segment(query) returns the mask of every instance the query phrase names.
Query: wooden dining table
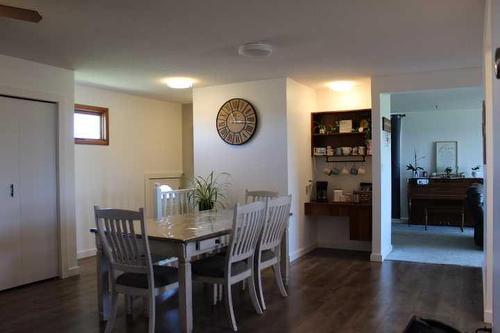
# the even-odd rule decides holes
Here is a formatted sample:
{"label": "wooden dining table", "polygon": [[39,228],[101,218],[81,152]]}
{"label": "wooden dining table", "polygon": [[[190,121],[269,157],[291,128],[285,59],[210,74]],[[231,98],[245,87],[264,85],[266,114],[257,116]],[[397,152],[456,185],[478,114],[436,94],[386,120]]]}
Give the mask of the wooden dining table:
{"label": "wooden dining table", "polygon": [[[233,210],[215,210],[183,215],[176,215],[160,219],[149,219],[145,220],[151,253],[157,256],[178,258],[179,286],[179,310],[182,332],[191,332],[193,328],[192,289],[191,260],[195,257],[218,250],[228,244],[233,221]],[[109,266],[101,245],[96,229],[92,227],[91,231],[95,236],[97,255],[97,289],[99,317],[101,321],[105,321],[109,318],[110,304],[109,277]],[[281,269],[285,285],[288,285],[289,270],[288,229],[281,242]]]}

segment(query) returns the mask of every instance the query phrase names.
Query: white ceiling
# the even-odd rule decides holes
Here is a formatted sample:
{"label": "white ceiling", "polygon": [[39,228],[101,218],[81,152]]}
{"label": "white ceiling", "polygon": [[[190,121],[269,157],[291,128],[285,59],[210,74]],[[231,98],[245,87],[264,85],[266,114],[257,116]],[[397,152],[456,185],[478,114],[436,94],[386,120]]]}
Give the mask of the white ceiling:
{"label": "white ceiling", "polygon": [[[142,0],[0,0],[0,3],[39,10],[43,17],[41,23],[35,24],[0,18],[0,53],[76,70],[76,81],[173,101],[186,102],[191,101],[191,90],[177,91],[168,89],[158,82],[160,78],[168,76],[191,76],[199,80],[197,86],[211,85],[288,76],[315,88],[322,88],[325,82],[333,79],[364,78],[372,76],[428,70],[474,67],[481,66],[483,0],[271,0]],[[275,47],[271,58],[253,59],[237,57],[237,46],[248,41],[267,41]]]}
{"label": "white ceiling", "polygon": [[467,110],[476,111],[482,108],[483,94],[482,88],[478,87],[466,88],[446,89],[412,92],[391,94],[391,113],[398,113],[438,111],[446,111]]}

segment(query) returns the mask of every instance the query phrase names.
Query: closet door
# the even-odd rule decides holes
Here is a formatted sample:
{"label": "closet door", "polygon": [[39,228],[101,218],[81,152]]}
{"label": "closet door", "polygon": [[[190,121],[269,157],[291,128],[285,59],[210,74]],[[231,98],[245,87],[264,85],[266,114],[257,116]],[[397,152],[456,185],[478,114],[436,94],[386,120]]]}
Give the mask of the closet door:
{"label": "closet door", "polygon": [[18,152],[19,147],[18,142],[18,118],[15,112],[15,106],[10,98],[0,97],[0,290],[10,288],[18,285],[21,278],[22,265],[20,253],[20,223],[19,218],[20,212],[19,197],[15,191],[18,186],[19,175]]}
{"label": "closet door", "polygon": [[58,240],[56,150],[57,111],[55,104],[11,98],[0,97],[0,290],[53,277],[58,276]]}
{"label": "closet door", "polygon": [[54,277],[58,275],[58,229],[56,156],[57,110],[55,104],[49,103],[19,100],[17,112],[19,118],[19,149],[18,153],[19,167],[19,190],[21,237],[22,278],[20,284],[24,284]]}

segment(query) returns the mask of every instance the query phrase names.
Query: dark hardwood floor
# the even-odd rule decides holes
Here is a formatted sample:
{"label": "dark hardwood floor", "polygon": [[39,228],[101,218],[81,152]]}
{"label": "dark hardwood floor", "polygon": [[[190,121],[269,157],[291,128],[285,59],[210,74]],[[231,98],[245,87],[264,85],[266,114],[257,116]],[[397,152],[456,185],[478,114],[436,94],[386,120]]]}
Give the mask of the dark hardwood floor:
{"label": "dark hardwood floor", "polygon": [[[269,273],[265,275],[265,294],[269,309],[261,316],[254,312],[248,295],[234,288],[237,321],[241,332],[401,332],[413,314],[444,321],[467,333],[482,326],[482,282],[480,269],[455,266],[431,265],[388,261],[382,264],[369,262],[365,254],[318,249],[292,264],[288,298],[282,298]],[[105,327],[98,322],[96,296],[95,258],[81,260],[81,276],[64,280],[52,280],[14,289],[0,293],[0,332],[52,332],[56,333],[101,332]],[[195,332],[230,332],[226,318],[223,304],[214,307],[210,305],[210,292],[201,286],[197,286],[194,293],[194,310]],[[157,313],[157,332],[179,332],[177,293],[174,291],[158,300]],[[142,315],[142,303],[136,302],[134,320],[126,319],[122,298],[115,332],[147,332],[147,322]]]}

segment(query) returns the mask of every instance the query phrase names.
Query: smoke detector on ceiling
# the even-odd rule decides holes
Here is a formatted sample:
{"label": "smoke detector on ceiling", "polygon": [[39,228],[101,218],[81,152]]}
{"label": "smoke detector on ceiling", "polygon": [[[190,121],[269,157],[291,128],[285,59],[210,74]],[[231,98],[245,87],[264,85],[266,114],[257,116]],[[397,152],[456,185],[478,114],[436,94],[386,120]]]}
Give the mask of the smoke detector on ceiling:
{"label": "smoke detector on ceiling", "polygon": [[242,45],[238,48],[238,53],[240,56],[253,57],[267,57],[271,55],[272,53],[272,46],[269,44],[257,42],[252,42],[250,43],[246,43]]}

